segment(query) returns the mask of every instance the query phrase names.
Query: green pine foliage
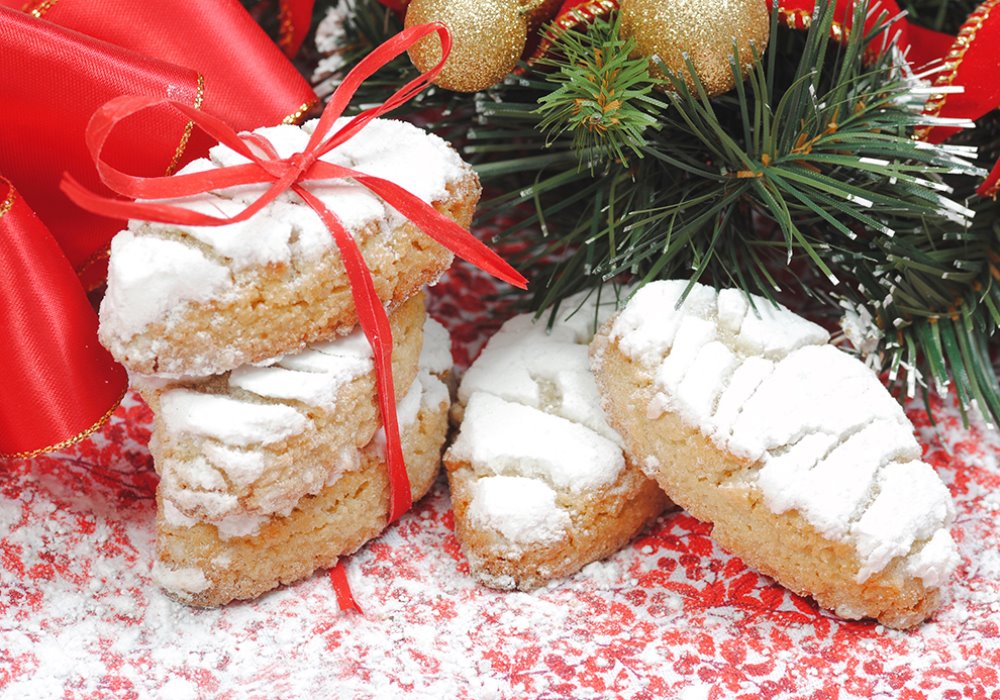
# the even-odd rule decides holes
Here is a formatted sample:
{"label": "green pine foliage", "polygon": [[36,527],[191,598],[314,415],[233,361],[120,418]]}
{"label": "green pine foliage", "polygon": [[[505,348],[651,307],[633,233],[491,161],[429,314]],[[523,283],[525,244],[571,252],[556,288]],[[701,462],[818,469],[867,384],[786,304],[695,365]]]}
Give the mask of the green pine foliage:
{"label": "green pine foliage", "polygon": [[635,41],[621,36],[618,16],[611,19],[599,18],[585,31],[567,31],[558,35],[557,52],[538,61],[538,68],[552,68],[549,79],[556,87],[538,98],[538,111],[541,117],[537,128],[547,135],[549,144],[566,135],[572,136],[574,149],[590,170],[608,164],[627,165],[630,155],[641,159],[646,141],[644,134],[647,128],[658,129],[658,115],[667,109],[667,104],[651,95],[661,81],[651,76],[646,61],[633,56]]}
{"label": "green pine foliage", "polygon": [[[500,85],[470,97],[432,88],[402,113],[452,140],[475,166],[491,195],[480,207],[480,222],[516,218],[499,236],[520,254],[514,261],[533,280],[528,304],[540,313],[574,293],[612,281],[687,278],[721,286],[734,286],[835,321],[845,312],[869,319],[871,346],[862,349],[872,366],[888,371],[892,384],[912,394],[919,386],[953,386],[963,405],[1000,420],[1000,387],[991,354],[1000,318],[1000,207],[972,193],[1000,148],[1000,123],[990,118],[944,147],[914,141],[925,97],[894,50],[884,50],[881,26],[836,43],[828,35],[834,8],[828,3],[806,33],[786,29],[772,16],[771,42],[753,71],[728,94],[710,99],[696,80],[694,91],[673,75],[666,91],[658,89],[644,58],[635,57],[614,16],[585,30],[554,33],[556,50]],[[358,0],[343,43],[354,51],[364,52],[399,29],[398,20],[374,0]],[[906,8],[925,25],[954,31],[976,3],[914,0]],[[416,72],[404,58],[387,67],[359,92],[360,107],[379,101]],[[859,2],[855,27],[867,8]]]}

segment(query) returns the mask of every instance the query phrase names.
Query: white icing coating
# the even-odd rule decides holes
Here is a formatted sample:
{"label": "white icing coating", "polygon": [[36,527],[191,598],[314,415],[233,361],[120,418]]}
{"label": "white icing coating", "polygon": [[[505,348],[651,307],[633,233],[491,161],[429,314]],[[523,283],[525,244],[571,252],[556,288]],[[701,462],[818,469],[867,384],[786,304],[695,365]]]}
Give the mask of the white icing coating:
{"label": "white icing coating", "polygon": [[351,333],[333,340],[313,344],[300,353],[271,360],[264,366],[245,366],[232,371],[228,380],[230,387],[244,390],[262,397],[286,401],[295,401],[314,406],[332,405],[336,400],[337,394],[344,385],[374,370],[370,345],[362,331],[356,330]]}
{"label": "white icing coating", "polygon": [[934,588],[943,585],[960,563],[960,558],[949,532],[943,529],[938,529],[930,540],[921,548],[907,559],[907,572],[914,576],[921,579],[925,587]]}
{"label": "white icing coating", "polygon": [[420,365],[432,374],[443,375],[451,371],[454,363],[451,351],[451,343],[450,336],[446,328],[441,323],[429,317],[424,325],[424,338],[420,361]]}
{"label": "white icing coating", "polygon": [[[126,342],[156,321],[167,322],[171,315],[183,311],[187,304],[219,298],[234,288],[230,270],[294,261],[305,263],[334,248],[332,237],[316,213],[288,191],[247,221],[218,227],[193,227],[134,221],[114,239],[109,266],[108,291],[101,309],[102,335]],[[448,197],[448,186],[464,178],[468,170],[454,150],[438,137],[407,123],[375,119],[346,143],[327,154],[322,159],[390,180],[428,203]],[[397,212],[352,179],[307,183],[309,188],[355,236],[388,235],[400,219]],[[216,216],[232,216],[266,189],[262,184],[223,190],[170,203]],[[284,125],[258,129],[254,132],[268,140],[282,158],[304,149],[316,122],[300,126]],[[248,160],[224,145],[212,147],[209,158],[196,160],[180,171],[185,174],[244,163]],[[192,238],[226,262],[225,266],[209,259],[197,247],[177,238]]]}
{"label": "white icing coating", "polygon": [[807,433],[822,431],[841,436],[878,419],[906,423],[906,418],[899,404],[891,397],[871,371],[854,358],[829,345],[806,347],[792,352],[776,364],[774,370],[761,384],[745,404],[735,423],[727,446],[730,451],[754,461],[764,457],[765,452],[791,444]]}
{"label": "white icing coating", "polygon": [[[406,395],[401,400],[397,402],[397,416],[399,424],[401,428],[409,427],[415,424],[420,410],[424,402],[424,385],[434,379],[421,370],[418,380],[414,381]],[[420,379],[425,376],[429,379]]]}
{"label": "white icing coating", "polygon": [[359,327],[349,334],[328,341],[316,343],[310,346],[311,350],[323,354],[341,358],[351,358],[369,360],[373,357],[370,342]]}
{"label": "white icing coating", "polygon": [[749,309],[749,303],[746,294],[736,289],[726,289],[718,291],[717,308],[717,315],[720,331],[734,336],[739,334],[741,327]]}
{"label": "white icing coating", "polygon": [[174,460],[163,467],[161,487],[165,502],[169,502],[180,511],[195,512],[203,512],[209,519],[219,519],[239,506],[237,496],[229,492],[227,485],[219,472],[203,458],[199,456],[190,461]]}
{"label": "white icing coating", "polygon": [[474,393],[465,408],[461,431],[451,449],[452,459],[470,463],[477,472],[483,474],[530,476],[545,480],[558,489],[579,493],[612,484],[624,467],[624,458],[618,445],[582,425],[522,404],[513,403],[487,393]]}
{"label": "white icing coating", "polygon": [[448,387],[439,377],[424,370],[419,373],[417,380],[422,386],[422,406],[429,408],[434,408],[445,403],[450,403],[451,399]]}
{"label": "white icing coating", "polygon": [[[209,247],[213,253],[224,258],[235,269],[239,269],[268,264],[287,262],[291,256],[289,242],[292,232],[291,224],[274,216],[265,208],[246,221],[216,226],[189,226],[179,227],[175,225],[133,221],[129,222],[130,230],[140,233],[146,232],[162,235],[179,234],[190,237]],[[206,194],[182,199],[159,201],[162,203],[180,207],[218,218],[232,217],[240,213],[246,206],[228,198],[210,194]]]}
{"label": "white icing coating", "polygon": [[[607,288],[599,295],[578,295],[565,300],[550,324],[526,314],[509,319],[489,341],[462,379],[458,397],[466,406],[459,436],[450,451],[449,459],[471,463],[470,502],[466,516],[471,527],[496,532],[501,540],[493,543],[515,557],[527,546],[548,544],[576,536],[571,516],[576,506],[557,506],[557,492],[574,495],[573,504],[582,503],[592,490],[615,483],[625,466],[620,437],[607,422],[591,370],[587,347],[597,328],[616,311],[615,295]],[[513,588],[515,581],[496,579],[493,584]]]}
{"label": "white icing coating", "polygon": [[732,428],[746,403],[764,380],[774,370],[774,363],[763,358],[751,356],[742,361],[730,376],[728,383],[723,386],[721,394],[718,400],[715,413],[705,425],[705,433],[721,445],[727,445],[732,432]]}
{"label": "white icing coating", "polygon": [[826,330],[783,307],[776,307],[771,303],[759,297],[752,297],[756,307],[748,310],[743,318],[735,341],[737,349],[744,354],[753,355],[761,355],[771,358],[779,358],[796,349],[811,345],[826,344],[829,340],[829,335]]}
{"label": "white icing coating", "polygon": [[261,526],[269,520],[269,516],[249,513],[242,513],[229,515],[214,523],[222,540],[256,535],[259,531]]}
{"label": "white icing coating", "polygon": [[699,424],[706,424],[713,418],[719,397],[723,388],[718,382],[713,381],[716,376],[728,377],[739,363],[737,357],[720,341],[711,341],[705,345],[692,362],[687,373],[680,382],[676,390],[676,394],[680,403],[685,406]]}
{"label": "white icing coating", "polygon": [[[297,354],[283,357],[275,361],[280,367],[291,370],[331,375],[335,375],[342,381],[347,381],[371,371],[373,366],[370,357],[352,356],[346,354],[338,355],[327,352],[321,352],[315,346],[311,346]],[[351,338],[353,334],[344,339]]]}
{"label": "white icing coating", "polygon": [[686,378],[697,357],[702,353],[703,348],[717,338],[716,327],[713,322],[693,316],[684,316],[678,327],[674,343],[668,356],[663,359],[654,375],[658,386],[669,395],[678,395],[681,381]]}
{"label": "white icing coating", "polygon": [[255,394],[262,397],[301,402],[313,406],[321,406],[333,403],[342,384],[334,374],[290,370],[279,366],[265,367],[244,366],[233,371],[229,377],[229,385]]}
{"label": "white icing coating", "polygon": [[[328,342],[315,344],[299,354],[271,360],[267,366],[246,366],[233,371],[228,378],[230,395],[204,394],[187,389],[169,389],[162,394],[159,420],[166,435],[197,435],[213,439],[202,442],[203,455],[191,460],[169,460],[162,465],[164,502],[170,502],[178,513],[198,513],[217,526],[222,537],[239,537],[251,534],[278,506],[280,491],[257,502],[262,514],[244,512],[232,489],[243,489],[263,478],[273,462],[260,447],[283,439],[308,428],[308,417],[286,403],[297,402],[330,409],[337,405],[338,392],[346,382],[372,370],[371,352],[363,335],[359,332]],[[397,406],[401,428],[413,425],[422,405],[436,408],[449,400],[446,386],[422,369],[420,378]],[[329,481],[360,465],[361,456],[352,445],[329,465],[312,465],[307,471]],[[450,340],[446,334],[431,333],[429,356],[440,362],[440,351],[449,352]],[[244,391],[271,401],[260,403],[242,399]],[[384,432],[380,430],[376,440],[384,442]]]}
{"label": "white icing coating", "polygon": [[199,522],[197,519],[189,517],[183,513],[176,507],[172,501],[164,499],[162,503],[162,514],[165,522],[174,527],[191,527]]}
{"label": "white icing coating", "polygon": [[[760,489],[767,507],[776,514],[796,510],[826,538],[852,543],[862,564],[857,579],[861,582],[903,556],[906,568],[929,586],[940,584],[954,565],[956,548],[947,531],[953,515],[947,490],[931,468],[918,460],[921,452],[903,410],[866,366],[830,345],[827,331],[783,308],[732,289],[719,292],[696,284],[680,308],[676,307],[687,281],[651,283],[638,292],[612,325],[610,335],[624,354],[646,368],[652,377],[656,392],[647,410],[653,418],[668,409],[698,428],[721,448],[754,465],[746,485]],[[925,543],[911,554],[915,543]]]}
{"label": "white icing coating", "polygon": [[552,544],[564,538],[572,524],[569,514],[557,505],[555,491],[545,483],[536,479],[513,476],[490,476],[474,481],[471,486],[471,496],[467,514],[469,521],[474,527],[494,530],[502,536],[508,543],[521,546]]}
{"label": "white icing coating", "polygon": [[[416,424],[421,409],[435,410],[443,404],[451,403],[447,386],[437,375],[441,373],[431,367],[447,366],[445,372],[451,369],[452,363],[450,335],[445,328],[428,316],[424,323],[424,343],[419,362],[420,369],[416,378],[405,396],[397,402],[397,421],[401,432]],[[386,443],[385,431],[383,426],[375,435],[375,444],[379,450],[384,451]]]}
{"label": "white icing coating", "polygon": [[621,350],[631,358],[650,368],[658,367],[673,345],[678,328],[686,316],[708,318],[716,307],[716,293],[711,288],[696,284],[678,309],[677,305],[687,285],[685,281],[668,281],[644,286],[635,294],[615,320],[611,330],[611,339],[617,341]]}
{"label": "white icing coating", "polygon": [[[940,532],[947,536],[947,531],[941,527],[943,523],[950,523],[953,517],[953,509],[947,489],[930,466],[920,461],[891,463],[879,472],[877,481],[878,495],[859,520],[851,526],[851,535],[855,539],[862,562],[862,567],[857,576],[858,582],[863,582],[871,575],[882,570],[896,557],[907,555],[914,542],[931,538]],[[941,560],[936,564],[927,560],[937,550],[954,552],[954,542],[949,548],[940,545],[923,556],[918,565],[928,573],[947,563]]]}
{"label": "white icing coating", "polygon": [[101,306],[101,318],[114,319],[115,335],[131,337],[153,322],[167,319],[178,303],[204,301],[224,293],[232,287],[231,277],[227,268],[209,259],[199,250],[183,243],[146,236],[138,237],[130,231],[122,231],[112,240],[108,279],[108,289]]}
{"label": "white icing coating", "polygon": [[262,453],[253,449],[245,450],[238,449],[230,446],[207,441],[203,446],[204,455],[211,464],[223,472],[231,483],[238,488],[242,488],[251,484],[263,474],[266,464]]}
{"label": "white icing coating", "polygon": [[758,474],[758,485],[765,494],[765,502],[775,514],[797,508],[825,537],[842,541],[847,537],[850,523],[870,501],[870,494],[877,472],[894,459],[917,459],[921,453],[908,424],[879,418],[838,444],[839,436],[829,433],[808,434],[796,447],[810,441],[815,449],[807,455],[799,451],[791,460],[792,449],[788,454],[769,458]]}
{"label": "white icing coating", "polygon": [[227,396],[204,394],[185,389],[174,389],[163,394],[160,407],[161,421],[165,431],[176,434],[186,434],[212,438],[236,446],[265,445],[280,441],[304,429],[308,420],[295,409],[284,405],[247,403]]}
{"label": "white icing coating", "polygon": [[596,322],[603,323],[615,310],[613,295],[606,293],[602,303],[598,305],[596,293],[584,302],[581,295],[566,300],[550,331],[544,319],[536,322],[529,313],[508,320],[489,341],[477,359],[464,375],[458,393],[460,402],[467,403],[473,393],[483,392],[542,410],[578,423],[619,444],[622,439],[608,424],[602,408],[596,383],[590,370],[587,345],[593,337]]}
{"label": "white icing coating", "polygon": [[189,600],[192,596],[209,588],[211,584],[201,569],[192,567],[174,568],[159,561],[155,561],[152,568],[152,578],[161,587],[182,599]]}
{"label": "white icing coating", "polygon": [[[428,203],[447,196],[447,184],[460,178],[464,165],[457,153],[442,139],[434,134],[428,133],[409,123],[390,119],[379,119],[371,122],[362,133],[322,157],[326,161],[348,166],[365,173],[392,181]],[[311,134],[319,120],[311,120],[302,126],[304,132]],[[335,123],[334,132],[344,126],[348,120],[343,118]]]}
{"label": "white icing coating", "polygon": [[[258,447],[281,439],[304,428],[308,419],[293,408],[282,404],[255,404],[224,395],[201,394],[187,389],[174,389],[164,393],[161,399],[160,419],[168,433],[202,435],[222,442],[207,441],[203,444],[204,454],[188,461],[173,460],[164,465],[161,486],[167,522],[178,527],[189,527],[198,521],[185,514],[195,511],[217,527],[221,539],[255,535],[263,523],[276,513],[265,505],[260,513],[244,511],[229,486],[243,487],[253,483],[268,469],[268,459]],[[364,350],[353,334],[332,342],[313,346],[298,355],[281,358],[277,365],[266,367],[246,367],[231,373],[230,386],[280,400],[302,401],[315,398],[311,393],[316,385],[303,382],[317,378],[322,382],[341,375],[344,368],[363,362],[371,370],[370,352]],[[446,385],[422,365],[417,377],[404,397],[396,403],[401,432],[417,424],[421,409],[438,410],[450,400]],[[358,468],[362,462],[361,451],[352,446],[343,449],[331,465],[324,465],[326,484],[332,484],[344,473]],[[421,355],[421,361],[429,357],[441,364],[441,351],[450,353],[450,338],[446,332],[431,331],[427,336],[428,352]],[[311,371],[293,371],[283,368],[304,355],[309,357]],[[380,428],[374,439],[376,448],[384,451],[385,431]],[[426,319],[425,331],[435,322]]]}

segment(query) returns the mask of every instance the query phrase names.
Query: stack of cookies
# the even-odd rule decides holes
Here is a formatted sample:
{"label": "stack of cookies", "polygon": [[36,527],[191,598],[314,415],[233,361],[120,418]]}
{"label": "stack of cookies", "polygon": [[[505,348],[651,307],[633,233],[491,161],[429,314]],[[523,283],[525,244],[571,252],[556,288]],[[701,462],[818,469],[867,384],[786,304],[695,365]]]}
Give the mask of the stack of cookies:
{"label": "stack of cookies", "polygon": [[[209,606],[250,598],[329,566],[379,533],[387,523],[390,493],[372,353],[360,329],[344,265],[330,234],[316,213],[287,193],[246,222],[217,227],[189,227],[133,221],[112,242],[107,293],[101,308],[101,340],[129,370],[132,382],[157,414],[151,448],[161,480],[157,494],[158,555],[153,574],[168,593],[188,603]],[[359,246],[390,317],[393,373],[403,451],[414,500],[425,494],[435,479],[446,434],[449,397],[445,382],[451,367],[450,342],[446,330],[426,317],[422,289],[450,267],[452,255],[366,189],[348,180],[310,185],[310,190],[341,220]],[[404,123],[378,119],[323,159],[393,181],[466,228],[481,193],[476,175],[443,140]],[[243,186],[171,203],[216,216],[233,216],[263,191]],[[258,129],[282,158],[304,149],[314,124]],[[245,162],[242,156],[222,145],[181,172],[196,172]]]}

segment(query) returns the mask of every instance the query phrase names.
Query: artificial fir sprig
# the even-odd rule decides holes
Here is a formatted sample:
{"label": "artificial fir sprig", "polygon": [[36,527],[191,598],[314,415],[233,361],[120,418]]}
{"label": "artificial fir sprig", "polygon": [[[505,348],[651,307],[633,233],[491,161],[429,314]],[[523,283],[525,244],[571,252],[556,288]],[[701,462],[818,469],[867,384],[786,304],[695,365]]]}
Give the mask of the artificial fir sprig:
{"label": "artificial fir sprig", "polygon": [[[872,344],[862,349],[874,367],[887,370],[894,383],[912,392],[920,385],[953,385],[963,404],[1000,419],[1000,392],[990,354],[1000,316],[999,207],[972,194],[984,171],[974,163],[975,148],[1000,142],[1000,125],[973,132],[975,139],[938,146],[914,140],[929,87],[915,80],[882,26],[852,33],[843,44],[829,38],[834,3],[821,3],[808,32],[785,29],[774,15],[767,55],[732,92],[713,99],[675,79],[673,93],[644,95],[670,105],[654,109],[641,100],[636,111],[656,118],[655,125],[597,133],[570,108],[577,96],[591,99],[604,112],[598,91],[609,62],[608,46],[622,47],[613,16],[590,32],[563,33],[547,63],[521,67],[523,73],[472,97],[437,90],[426,93],[409,116],[455,142],[495,196],[481,204],[479,222],[494,222],[498,214],[522,213],[500,236],[524,251],[518,266],[533,277],[531,305],[539,310],[555,306],[570,294],[618,279],[696,278],[722,286],[733,286],[821,314],[870,318]],[[403,60],[358,91],[361,104],[377,103],[416,72]],[[383,24],[391,34],[395,19],[375,0],[358,0],[354,19],[344,27],[349,38]],[[945,0],[913,0],[918,13],[953,31],[956,14]],[[633,85],[644,85],[642,61],[628,60]],[[864,27],[865,3],[858,3],[852,27]]]}
{"label": "artificial fir sprig", "polygon": [[538,125],[551,142],[566,134],[573,137],[573,148],[590,169],[612,161],[624,165],[629,161],[626,151],[641,159],[646,129],[658,127],[657,114],[668,108],[665,103],[651,95],[660,80],[650,75],[646,58],[634,55],[635,40],[621,37],[619,17],[615,15],[612,19],[598,18],[584,30],[551,28],[554,46],[559,48],[537,61],[538,66],[553,69],[547,79],[557,87],[539,98],[537,111],[542,117]]}

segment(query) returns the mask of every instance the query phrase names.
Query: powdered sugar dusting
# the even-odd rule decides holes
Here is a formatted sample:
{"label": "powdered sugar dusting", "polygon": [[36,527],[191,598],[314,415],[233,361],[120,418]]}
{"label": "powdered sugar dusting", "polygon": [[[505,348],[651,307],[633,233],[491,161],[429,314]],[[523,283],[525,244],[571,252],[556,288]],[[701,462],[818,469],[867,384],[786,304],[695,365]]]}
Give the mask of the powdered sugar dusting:
{"label": "powdered sugar dusting", "polygon": [[613,482],[624,467],[624,456],[616,444],[578,424],[525,405],[512,403],[486,393],[475,393],[465,408],[461,431],[449,452],[454,460],[471,464],[478,474],[514,474],[535,477],[550,482],[555,488],[576,493],[608,485]]}
{"label": "powdered sugar dusting", "polygon": [[564,537],[571,524],[570,516],[556,505],[556,491],[540,480],[514,476],[490,476],[475,481],[472,485],[472,496],[467,514],[470,522],[475,527],[495,531],[504,537],[507,543],[519,546],[557,542]]}
{"label": "powdered sugar dusting", "polygon": [[226,396],[200,393],[186,389],[175,389],[164,393],[161,399],[160,413],[165,430],[176,435],[192,435],[213,438],[227,444],[239,447],[270,444],[284,439],[304,429],[308,423],[307,418],[293,408],[284,405],[251,403],[234,399]]}
{"label": "powdered sugar dusting", "polygon": [[[472,581],[455,540],[446,490],[440,483],[409,515],[347,561],[349,579],[365,616],[339,614],[327,576],[321,574],[253,601],[216,610],[191,609],[163,597],[151,579],[155,478],[145,446],[152,422],[148,409],[131,396],[106,428],[69,452],[0,465],[0,695],[13,698],[202,697],[512,698],[517,697],[677,697],[688,691],[715,700],[728,697],[769,698],[830,697],[832,688],[844,700],[880,697],[989,697],[1000,683],[1000,553],[996,546],[1000,516],[1000,437],[977,424],[965,430],[956,407],[934,400],[936,427],[918,405],[910,408],[927,460],[944,479],[954,497],[958,515],[952,528],[962,560],[946,601],[933,620],[907,633],[832,618],[715,547],[705,526],[679,511],[663,517],[647,535],[604,562],[591,565],[568,580],[529,594],[495,592]],[[431,310],[444,309],[463,356],[478,344],[477,325],[462,319],[464,310],[479,308],[481,294],[470,294],[466,278],[454,277],[438,290]],[[475,311],[483,327],[496,320]],[[477,278],[476,290],[493,289]]]}

